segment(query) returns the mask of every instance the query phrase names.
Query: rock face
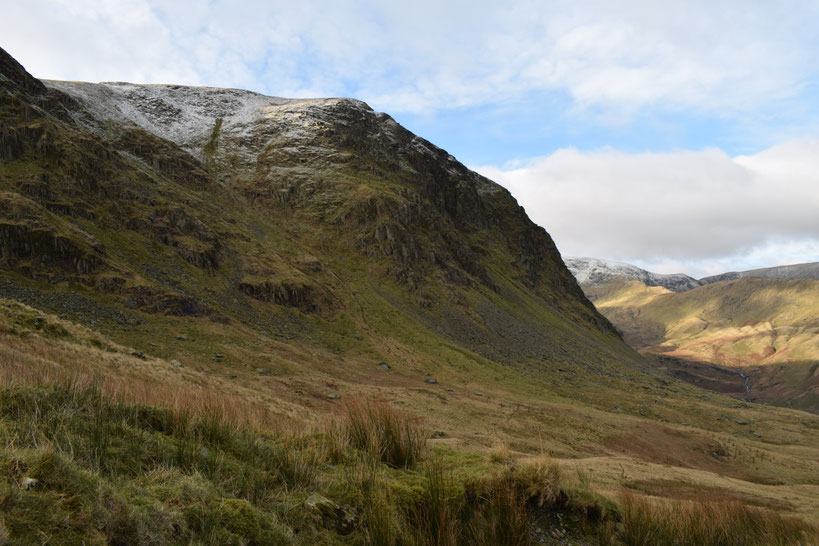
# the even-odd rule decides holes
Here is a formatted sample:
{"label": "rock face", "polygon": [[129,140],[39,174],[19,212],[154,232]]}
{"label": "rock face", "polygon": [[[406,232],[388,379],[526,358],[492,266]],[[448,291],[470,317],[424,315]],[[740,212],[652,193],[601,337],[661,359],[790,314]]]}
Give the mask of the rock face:
{"label": "rock face", "polygon": [[370,328],[365,308],[388,308],[397,321],[428,329],[487,358],[505,362],[558,361],[593,367],[621,358],[634,359],[609,322],[586,299],[545,230],[533,223],[507,190],[465,167],[448,153],[403,128],[391,118],[354,99],[290,100],[232,89],[117,83],[39,82],[0,49],[2,73],[0,97],[0,190],[11,205],[0,207],[0,251],[9,283],[39,281],[44,292],[55,283],[68,282],[95,291],[108,306],[181,317],[206,316],[217,322],[238,322],[258,330],[311,338],[311,332],[343,317],[355,316],[355,328]]}
{"label": "rock face", "polygon": [[566,257],[565,263],[581,285],[599,285],[613,281],[624,280],[637,280],[648,286],[661,286],[675,292],[681,292],[693,289],[701,284],[698,280],[683,274],[658,274],[647,271],[630,264],[591,258]]}

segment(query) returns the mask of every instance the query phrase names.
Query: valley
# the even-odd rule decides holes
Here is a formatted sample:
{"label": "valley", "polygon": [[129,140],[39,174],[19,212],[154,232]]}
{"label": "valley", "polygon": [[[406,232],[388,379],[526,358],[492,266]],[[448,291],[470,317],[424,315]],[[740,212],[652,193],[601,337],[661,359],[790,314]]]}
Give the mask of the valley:
{"label": "valley", "polygon": [[[586,293],[601,312],[623,332],[625,340],[633,347],[657,360],[657,365],[673,375],[699,386],[741,398],[817,412],[817,398],[819,354],[819,280],[815,280],[816,264],[801,265],[722,275],[701,280],[702,285],[676,292],[659,285],[649,286],[633,278],[597,275],[601,282],[583,284]],[[744,391],[747,382],[751,391]]]}
{"label": "valley", "polygon": [[[672,294],[661,287],[618,281],[584,293],[545,229],[533,223],[507,190],[460,164],[453,156],[354,99],[282,99],[239,90],[179,86],[39,81],[0,49],[0,399],[3,445],[0,535],[10,542],[242,544],[642,544],[652,536],[687,541],[693,531],[663,510],[708,522],[715,507],[731,505],[724,522],[702,533],[730,532],[747,544],[817,542],[819,519],[819,418],[814,414],[816,377],[816,308],[804,307],[819,281],[742,278]],[[744,402],[731,381],[696,374],[726,385],[719,395],[663,373],[636,349],[670,358],[712,359],[750,375],[751,400],[763,393],[779,407]],[[738,355],[749,348],[768,372],[760,377]],[[763,304],[772,302],[779,312],[772,319]],[[665,304],[678,295],[686,304]],[[747,527],[748,517],[766,525]]]}

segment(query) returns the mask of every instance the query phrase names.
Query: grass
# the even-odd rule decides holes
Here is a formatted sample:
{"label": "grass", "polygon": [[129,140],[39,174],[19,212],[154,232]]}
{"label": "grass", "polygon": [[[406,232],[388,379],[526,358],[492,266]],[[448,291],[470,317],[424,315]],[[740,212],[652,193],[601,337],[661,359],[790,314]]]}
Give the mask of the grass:
{"label": "grass", "polygon": [[344,419],[347,436],[352,446],[393,467],[400,468],[410,468],[420,461],[426,449],[426,433],[417,420],[405,412],[395,409],[386,402],[356,397],[345,404]]}
{"label": "grass", "polygon": [[[817,537],[815,529],[797,519],[739,503],[705,499],[654,502],[626,493],[615,504],[598,494],[590,472],[565,472],[547,456],[528,461],[493,462],[456,451],[429,447],[417,419],[383,401],[357,397],[347,402],[343,414],[322,429],[290,433],[259,431],[215,410],[199,413],[117,401],[95,386],[7,381],[0,390],[0,507],[3,513],[1,530],[10,542],[26,542],[38,537],[58,543],[314,544],[357,543],[392,545],[529,545],[535,541],[534,528],[559,530],[560,535],[615,544],[685,543],[707,544],[808,544]],[[325,499],[331,508],[317,515],[303,504],[311,494]],[[338,517],[355,523],[343,528]]]}
{"label": "grass", "polygon": [[772,511],[713,496],[703,496],[694,500],[654,501],[624,491],[620,500],[622,515],[622,532],[620,537],[627,546],[647,546],[657,544],[693,544],[704,546],[735,544],[768,546],[783,545],[806,545],[819,543],[819,530],[795,518],[789,518]]}

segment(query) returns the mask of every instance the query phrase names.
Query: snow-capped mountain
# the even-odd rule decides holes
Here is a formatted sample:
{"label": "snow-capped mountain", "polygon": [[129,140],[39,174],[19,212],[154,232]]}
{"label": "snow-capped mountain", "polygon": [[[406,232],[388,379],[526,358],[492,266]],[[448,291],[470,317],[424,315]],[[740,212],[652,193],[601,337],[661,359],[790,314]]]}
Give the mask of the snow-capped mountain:
{"label": "snow-capped mountain", "polygon": [[597,285],[616,280],[625,280],[632,279],[637,280],[649,286],[661,286],[676,292],[683,292],[700,286],[701,282],[685,274],[659,274],[647,271],[631,264],[586,257],[568,257],[563,260],[581,285]]}
{"label": "snow-capped mountain", "polygon": [[617,280],[637,280],[648,286],[661,286],[675,292],[683,292],[704,285],[746,277],[777,279],[819,279],[819,262],[797,264],[726,273],[697,279],[684,274],[657,274],[627,263],[586,257],[567,257],[563,260],[580,285],[595,286]]}

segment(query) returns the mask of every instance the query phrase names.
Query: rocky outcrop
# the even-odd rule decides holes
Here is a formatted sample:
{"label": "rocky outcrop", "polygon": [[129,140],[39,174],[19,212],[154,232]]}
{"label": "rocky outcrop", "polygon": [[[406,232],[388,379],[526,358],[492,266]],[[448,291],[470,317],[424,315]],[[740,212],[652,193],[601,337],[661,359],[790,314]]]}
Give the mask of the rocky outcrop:
{"label": "rocky outcrop", "polygon": [[130,153],[143,160],[154,169],[167,176],[175,182],[188,187],[204,187],[210,182],[205,170],[197,160],[184,150],[170,142],[140,128],[132,127],[122,127],[113,142],[113,146]]}
{"label": "rocky outcrop", "polygon": [[240,283],[239,288],[242,292],[255,299],[261,301],[298,309],[310,313],[317,312],[329,304],[316,286],[303,282],[275,281],[268,280],[262,281],[246,281]]}
{"label": "rocky outcrop", "polygon": [[222,254],[223,247],[219,239],[210,228],[192,213],[181,207],[156,208],[144,218],[134,218],[128,224],[129,229],[144,234],[165,245],[175,248],[180,256],[188,262],[202,269],[211,271],[218,268]]}
{"label": "rocky outcrop", "polygon": [[102,267],[104,263],[105,248],[90,236],[69,225],[63,223],[37,203],[16,194],[7,192],[0,194],[0,260],[7,268],[21,270],[32,276],[34,266],[45,269],[54,268],[64,273],[72,273],[80,275],[88,274]]}

